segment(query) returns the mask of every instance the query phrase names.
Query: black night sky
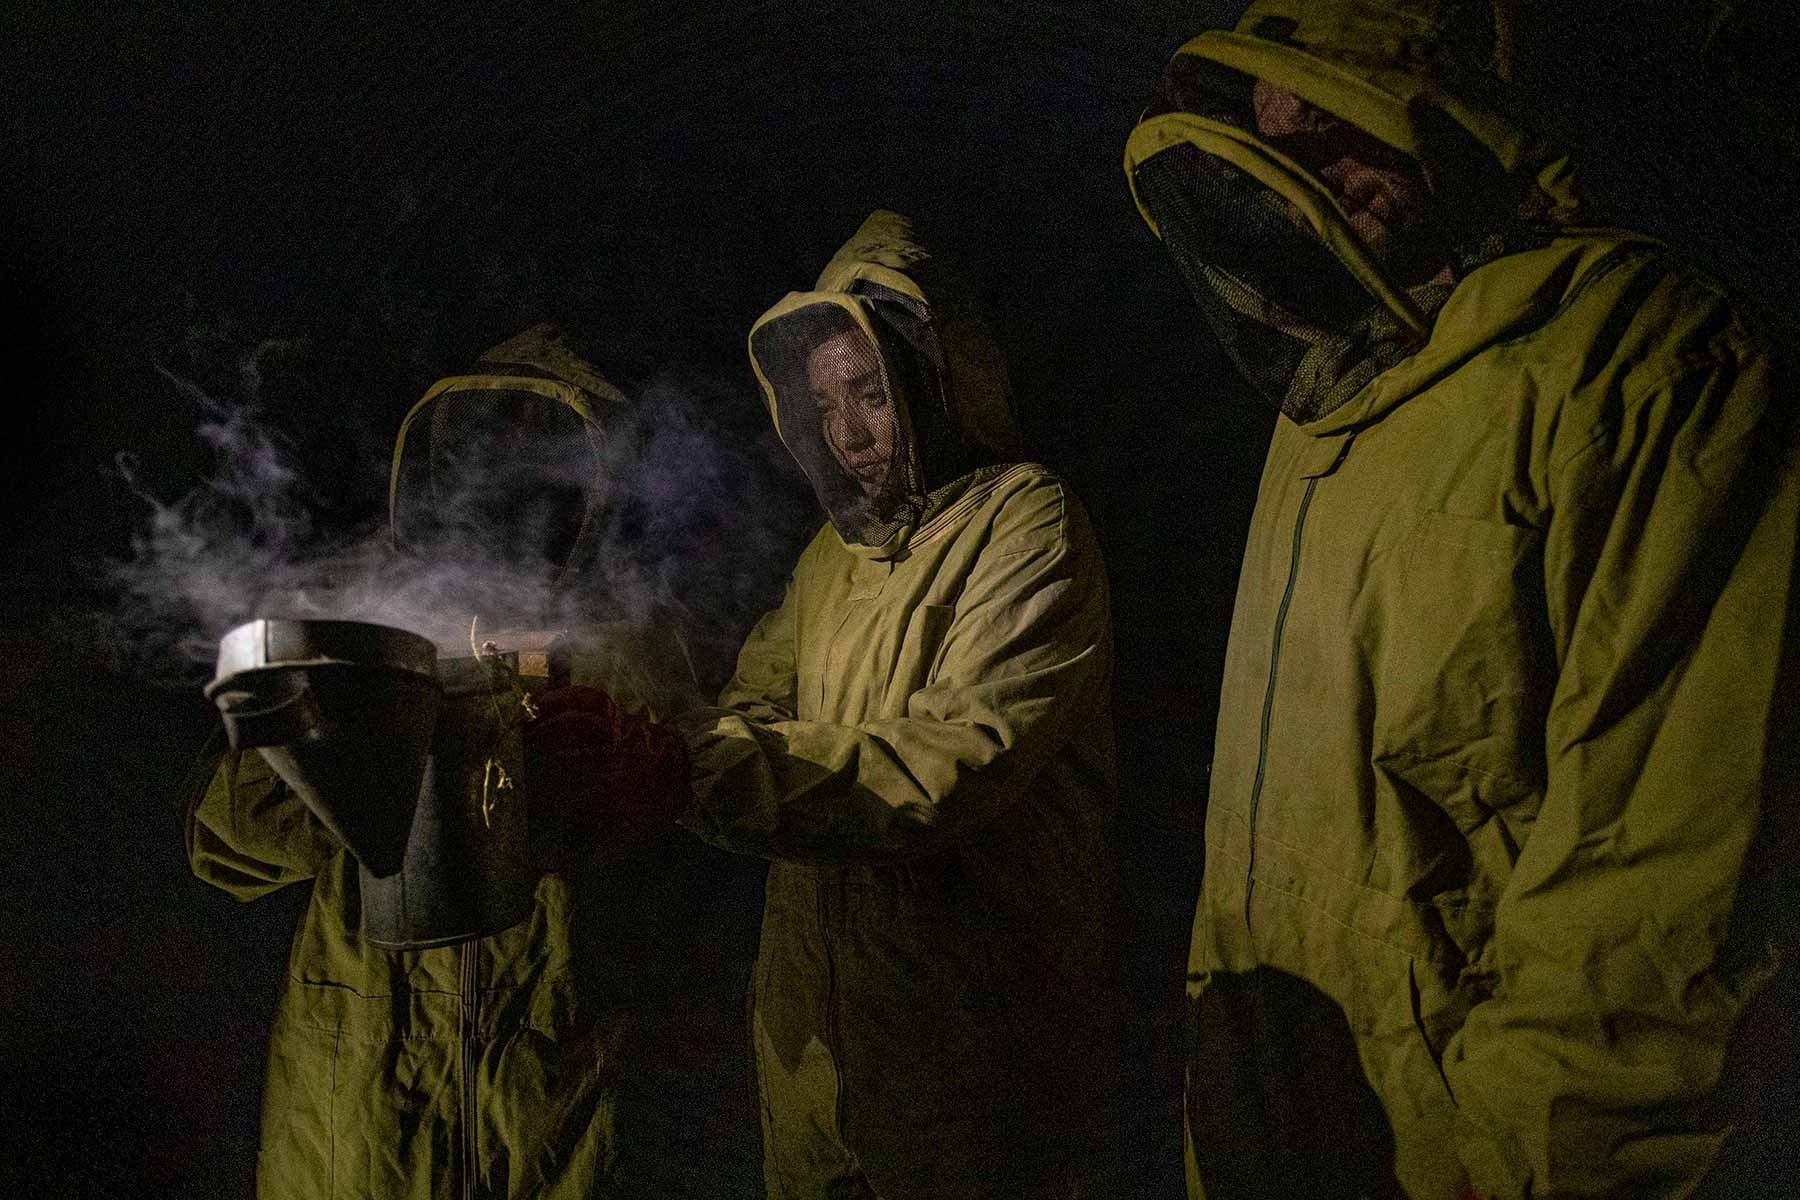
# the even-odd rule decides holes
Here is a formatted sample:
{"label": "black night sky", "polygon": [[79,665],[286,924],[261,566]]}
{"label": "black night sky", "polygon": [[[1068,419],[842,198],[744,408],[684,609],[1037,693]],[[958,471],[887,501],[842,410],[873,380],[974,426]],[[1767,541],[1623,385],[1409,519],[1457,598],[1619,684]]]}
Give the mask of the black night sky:
{"label": "black night sky", "polygon": [[[1034,455],[1065,473],[1096,518],[1113,576],[1124,837],[1140,1008],[1166,1014],[1178,992],[1198,874],[1205,772],[1230,595],[1268,422],[1207,339],[1179,280],[1132,207],[1119,165],[1125,138],[1169,54],[1192,33],[1235,17],[1233,3],[812,4],[768,0],[730,5],[625,3],[480,10],[435,6],[188,5],[103,14],[97,6],[8,4],[0,21],[0,288],[11,312],[10,433],[0,438],[5,790],[0,1113],[6,1195],[248,1196],[266,1031],[302,890],[241,908],[190,878],[181,848],[180,782],[213,719],[197,689],[153,685],[77,634],[110,605],[97,564],[125,554],[147,513],[112,466],[127,451],[155,495],[176,497],[216,468],[194,431],[199,415],[157,366],[216,385],[236,351],[275,338],[297,347],[258,397],[317,485],[321,525],[352,525],[378,512],[393,426],[429,383],[538,319],[568,320],[654,368],[702,381],[727,431],[762,418],[742,342],[753,318],[785,291],[803,287],[872,207],[904,210],[972,276],[1013,365],[1015,394]],[[1621,217],[1665,235],[1738,287],[1793,316],[1800,131],[1791,78],[1754,23],[1707,45],[1704,2],[1548,13],[1522,47],[1522,71],[1550,126],[1583,151],[1593,192]],[[1142,1044],[1146,1107],[1174,1110],[1180,1073],[1169,1028]],[[795,530],[794,513],[722,513],[722,528]]]}

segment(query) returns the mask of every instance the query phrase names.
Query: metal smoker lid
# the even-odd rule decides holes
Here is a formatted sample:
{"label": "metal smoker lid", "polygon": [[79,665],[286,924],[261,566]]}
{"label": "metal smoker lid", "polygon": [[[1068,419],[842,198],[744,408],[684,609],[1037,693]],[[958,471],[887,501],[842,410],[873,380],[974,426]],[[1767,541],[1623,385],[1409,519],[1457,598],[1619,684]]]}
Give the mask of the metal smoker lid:
{"label": "metal smoker lid", "polygon": [[268,668],[348,664],[408,671],[436,681],[437,651],[431,640],[399,628],[359,621],[269,618],[252,620],[229,631],[220,641],[215,676],[208,693],[222,681],[240,672]]}

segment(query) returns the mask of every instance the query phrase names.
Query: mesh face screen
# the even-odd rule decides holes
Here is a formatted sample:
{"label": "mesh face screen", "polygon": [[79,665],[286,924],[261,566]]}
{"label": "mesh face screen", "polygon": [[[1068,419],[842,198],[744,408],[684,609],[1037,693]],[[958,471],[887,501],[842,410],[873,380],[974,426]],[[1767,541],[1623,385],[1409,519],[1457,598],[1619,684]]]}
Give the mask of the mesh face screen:
{"label": "mesh face screen", "polygon": [[753,335],[751,352],[773,391],[778,425],[785,444],[808,476],[830,520],[846,541],[878,546],[916,515],[908,500],[921,490],[906,401],[882,352],[847,311],[833,304],[820,302],[762,324]]}
{"label": "mesh face screen", "polygon": [[526,392],[471,390],[441,394],[404,448],[395,502],[396,529],[403,541],[434,554],[463,556],[534,573],[555,571],[567,563],[591,507],[598,478],[598,459],[581,416],[557,401]]}
{"label": "mesh face screen", "polygon": [[921,483],[914,492],[930,493],[979,466],[980,456],[966,441],[949,390],[950,375],[946,354],[932,317],[912,298],[861,279],[851,286],[851,293],[865,299],[894,391],[904,399]]}
{"label": "mesh face screen", "polygon": [[1352,329],[1371,313],[1374,303],[1318,240],[1303,232],[1277,208],[1278,198],[1236,169],[1190,145],[1177,145],[1142,162],[1135,171],[1138,193],[1158,225],[1165,246],[1225,352],[1256,390],[1300,421],[1289,393],[1305,359],[1327,341],[1329,329]]}
{"label": "mesh face screen", "polygon": [[[1223,349],[1249,382],[1290,418],[1302,423],[1320,418],[1354,396],[1370,379],[1412,351],[1412,335],[1378,298],[1364,288],[1285,199],[1235,166],[1190,144],[1177,144],[1138,163],[1133,172],[1138,194]],[[1151,105],[1151,112],[1186,111],[1256,133],[1256,80],[1219,64],[1179,55]]]}

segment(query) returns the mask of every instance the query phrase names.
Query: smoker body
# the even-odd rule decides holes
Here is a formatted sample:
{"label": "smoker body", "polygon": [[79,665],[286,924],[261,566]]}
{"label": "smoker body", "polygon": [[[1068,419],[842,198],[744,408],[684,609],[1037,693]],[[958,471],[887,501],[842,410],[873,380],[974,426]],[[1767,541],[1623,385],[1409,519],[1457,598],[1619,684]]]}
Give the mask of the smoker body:
{"label": "smoker body", "polygon": [[491,654],[482,657],[439,660],[438,673],[443,695],[400,869],[380,877],[364,866],[359,873],[362,928],[370,941],[396,948],[427,948],[495,933],[524,919],[532,909],[538,875],[526,853],[528,828],[522,786],[521,692],[512,655]]}
{"label": "smoker body", "polygon": [[531,913],[538,873],[527,858],[527,815],[521,786],[524,695],[512,654],[439,660],[431,642],[405,631],[362,622],[266,619],[241,625],[222,638],[216,675],[206,692],[220,710],[234,751],[255,749],[359,861],[360,930],[371,942],[390,948],[417,949],[469,940],[510,927]]}

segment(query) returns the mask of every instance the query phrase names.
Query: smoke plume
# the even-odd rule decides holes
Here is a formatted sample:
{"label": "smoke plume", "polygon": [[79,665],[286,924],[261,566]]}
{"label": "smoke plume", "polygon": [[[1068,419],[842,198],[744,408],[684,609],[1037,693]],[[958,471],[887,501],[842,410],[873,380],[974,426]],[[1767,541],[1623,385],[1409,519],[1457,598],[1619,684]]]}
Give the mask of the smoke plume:
{"label": "smoke plume", "polygon": [[575,629],[613,620],[675,636],[688,646],[702,687],[717,687],[747,626],[775,600],[802,533],[817,520],[809,495],[768,425],[754,395],[688,371],[653,375],[622,410],[604,413],[599,438],[554,404],[548,420],[517,419],[488,394],[459,400],[411,428],[398,487],[399,538],[383,510],[344,520],[343,492],[387,474],[350,440],[334,449],[329,429],[297,429],[296,414],[272,412],[264,400],[271,368],[304,370],[306,355],[291,342],[267,341],[232,349],[230,370],[198,378],[162,367],[158,372],[198,415],[196,434],[212,456],[210,476],[173,499],[156,495],[132,454],[118,456],[116,471],[141,507],[129,556],[99,565],[102,583],[117,599],[100,630],[114,668],[165,685],[192,686],[209,676],[221,635],[256,616],[355,619],[397,626],[431,638],[445,655],[468,654],[472,620],[483,637],[503,629]]}

